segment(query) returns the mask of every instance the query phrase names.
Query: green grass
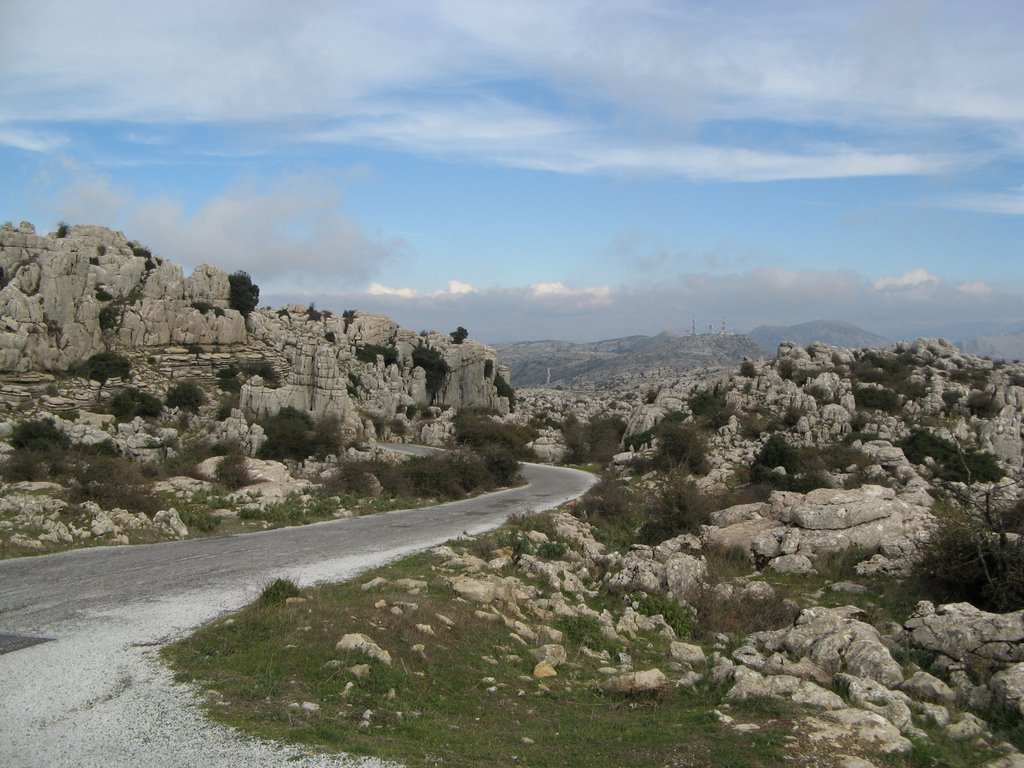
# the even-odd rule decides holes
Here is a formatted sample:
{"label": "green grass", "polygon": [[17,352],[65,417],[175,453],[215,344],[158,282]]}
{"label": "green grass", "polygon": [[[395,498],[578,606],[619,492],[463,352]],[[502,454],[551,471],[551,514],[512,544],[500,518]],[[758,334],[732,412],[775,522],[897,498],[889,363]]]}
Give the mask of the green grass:
{"label": "green grass", "polygon": [[[302,592],[309,602],[298,607],[257,602],[233,617],[231,624],[222,619],[162,651],[181,679],[218,692],[228,706],[210,706],[212,718],[253,733],[320,750],[379,756],[412,765],[472,766],[506,764],[553,766],[614,765],[650,766],[690,765],[770,766],[785,755],[787,725],[775,719],[779,706],[749,707],[743,719],[767,723],[762,731],[737,741],[710,713],[721,702],[719,689],[678,690],[639,701],[608,697],[596,691],[596,663],[577,652],[578,645],[610,645],[587,620],[560,621],[570,659],[544,684],[530,677],[535,661],[528,650],[516,644],[503,624],[482,620],[472,613],[479,606],[453,601],[449,588],[430,573],[429,556],[418,555],[377,572],[389,579],[429,576],[429,588],[416,596],[389,587],[364,593],[357,584],[332,585]],[[339,654],[334,646],[343,634],[363,631],[393,655],[391,667],[355,654]],[[643,640],[631,650],[638,663],[664,657],[664,648],[645,647],[663,639]],[[315,701],[322,709],[311,715],[288,707],[290,702]],[[370,664],[371,675],[360,680],[345,669],[362,663]],[[396,616],[389,608],[410,601],[419,607]],[[430,639],[415,628],[430,622],[438,636]],[[360,720],[367,709],[374,713],[370,728],[359,728]],[[448,630],[435,613],[453,618],[456,627]],[[426,645],[425,656],[411,650],[417,642]],[[377,573],[359,578],[361,584]],[[382,598],[387,606],[373,607]]]}

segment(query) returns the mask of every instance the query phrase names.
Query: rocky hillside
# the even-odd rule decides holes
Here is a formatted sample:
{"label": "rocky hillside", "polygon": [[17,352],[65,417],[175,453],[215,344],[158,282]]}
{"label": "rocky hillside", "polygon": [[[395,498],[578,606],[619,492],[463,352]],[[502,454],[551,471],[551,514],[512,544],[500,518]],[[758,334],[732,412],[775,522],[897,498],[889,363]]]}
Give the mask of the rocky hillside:
{"label": "rocky hillside", "polygon": [[30,224],[0,228],[0,398],[13,407],[38,394],[47,394],[43,404],[56,409],[92,408],[116,391],[120,382],[102,383],[85,377],[66,379],[96,354],[114,352],[132,362],[132,385],[162,398],[171,382],[182,380],[212,383],[233,366],[272,373],[270,377],[249,377],[241,386],[240,408],[247,419],[265,418],[289,406],[318,418],[335,416],[351,436],[396,420],[405,421],[432,406],[456,408],[474,406],[508,411],[508,399],[498,393],[504,386],[494,350],[470,339],[458,344],[439,332],[419,335],[376,313],[346,312],[343,317],[297,305],[243,313],[232,307],[229,275],[214,266],[200,265],[186,278],[180,268],[119,233],[97,226],[75,226],[48,236],[38,235]]}
{"label": "rocky hillside", "polygon": [[755,359],[764,355],[764,351],[746,337],[729,334],[708,334],[684,335],[665,332],[654,337],[634,336],[589,343],[575,343],[552,341],[532,341],[496,345],[497,352],[509,367],[517,386],[543,386],[567,388],[588,388],[637,370],[656,369],[679,371],[704,366],[736,363],[746,358]]}
{"label": "rocky hillside", "polygon": [[765,350],[775,350],[780,343],[787,341],[803,345],[822,343],[834,346],[850,348],[883,348],[891,344],[890,340],[846,322],[836,321],[817,320],[790,326],[759,326],[746,334]]}

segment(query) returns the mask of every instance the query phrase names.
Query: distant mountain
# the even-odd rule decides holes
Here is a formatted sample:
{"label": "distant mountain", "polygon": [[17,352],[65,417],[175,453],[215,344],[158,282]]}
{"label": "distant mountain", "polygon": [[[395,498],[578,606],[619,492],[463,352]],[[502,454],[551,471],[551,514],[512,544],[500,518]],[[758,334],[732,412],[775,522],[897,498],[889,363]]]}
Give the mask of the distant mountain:
{"label": "distant mountain", "polygon": [[569,386],[598,382],[625,373],[657,368],[681,371],[708,365],[725,365],[739,362],[746,357],[757,358],[764,356],[764,350],[746,336],[729,334],[676,334],[665,332],[655,336],[633,336],[583,344],[555,341],[528,341],[494,345],[502,363],[509,366],[513,385],[517,387],[555,385]]}
{"label": "distant mountain", "polygon": [[843,321],[816,320],[790,326],[760,326],[745,334],[768,352],[774,353],[781,341],[789,341],[804,345],[819,342],[835,346],[849,348],[873,348],[890,346],[891,340]]}
{"label": "distant mountain", "polygon": [[1024,321],[1018,320],[1013,322],[997,321],[983,321],[951,322],[938,326],[916,331],[912,336],[906,336],[903,338],[915,338],[919,337],[938,338],[952,340],[958,343],[978,337],[992,337],[1024,331]]}
{"label": "distant mountain", "polygon": [[1024,360],[1024,330],[991,336],[980,336],[957,343],[962,352],[1004,360]]}

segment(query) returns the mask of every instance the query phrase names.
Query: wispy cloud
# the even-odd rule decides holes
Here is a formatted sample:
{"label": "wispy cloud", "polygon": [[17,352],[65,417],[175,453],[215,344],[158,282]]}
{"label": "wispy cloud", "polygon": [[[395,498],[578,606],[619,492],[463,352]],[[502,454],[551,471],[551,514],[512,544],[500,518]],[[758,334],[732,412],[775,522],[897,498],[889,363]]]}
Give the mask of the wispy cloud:
{"label": "wispy cloud", "polygon": [[22,150],[42,153],[55,151],[67,145],[68,141],[66,136],[43,130],[39,130],[11,125],[4,125],[0,122],[0,145]]}
{"label": "wispy cloud", "polygon": [[915,289],[924,286],[938,286],[941,282],[939,278],[922,268],[917,268],[900,275],[880,278],[874,281],[873,286],[876,291],[885,291]]}
{"label": "wispy cloud", "polygon": [[[957,3],[777,4],[767,7],[671,2],[667,0],[486,3],[464,0],[288,5],[270,2],[184,0],[173,5],[110,0],[102,14],[77,2],[42,0],[12,4],[0,34],[0,126],[82,121],[273,126],[274,141],[339,142],[568,173],[653,173],[709,180],[746,181],[935,174],[978,161],[1012,145],[1006,132],[1024,118],[1024,95],[1018,83],[1024,60],[1016,33],[1024,24],[1024,6],[1008,0],[990,0],[984,13]],[[8,142],[50,152],[59,145],[25,136]],[[60,46],[37,46],[43,34],[63,40]],[[158,130],[139,130],[139,136],[160,136]]]}
{"label": "wispy cloud", "polygon": [[1004,192],[978,193],[968,194],[946,198],[942,202],[948,207],[985,213],[1009,215],[1024,215],[1024,184]]}
{"label": "wispy cloud", "polygon": [[187,267],[209,262],[227,270],[246,269],[279,289],[322,285],[325,280],[361,280],[401,254],[405,247],[404,240],[365,230],[343,212],[343,191],[331,181],[311,174],[288,175],[268,180],[241,180],[208,200],[198,210],[186,211],[183,201],[167,196],[141,198],[102,175],[73,170],[74,180],[58,194],[57,214],[69,221],[100,222],[123,229],[133,237],[144,241],[161,255]]}

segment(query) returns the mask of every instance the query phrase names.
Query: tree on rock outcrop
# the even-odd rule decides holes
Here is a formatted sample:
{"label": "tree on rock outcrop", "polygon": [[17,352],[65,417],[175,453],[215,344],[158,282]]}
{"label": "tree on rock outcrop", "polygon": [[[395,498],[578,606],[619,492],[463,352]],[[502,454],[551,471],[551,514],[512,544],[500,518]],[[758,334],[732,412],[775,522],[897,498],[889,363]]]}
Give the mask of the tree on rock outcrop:
{"label": "tree on rock outcrop", "polygon": [[462,326],[458,326],[456,330],[450,333],[452,341],[456,344],[461,344],[468,338],[469,334],[468,330]]}
{"label": "tree on rock outcrop", "polygon": [[238,311],[244,316],[248,316],[258,305],[259,297],[259,287],[253,283],[251,277],[247,272],[240,270],[229,275],[230,292],[229,297],[229,306]]}

